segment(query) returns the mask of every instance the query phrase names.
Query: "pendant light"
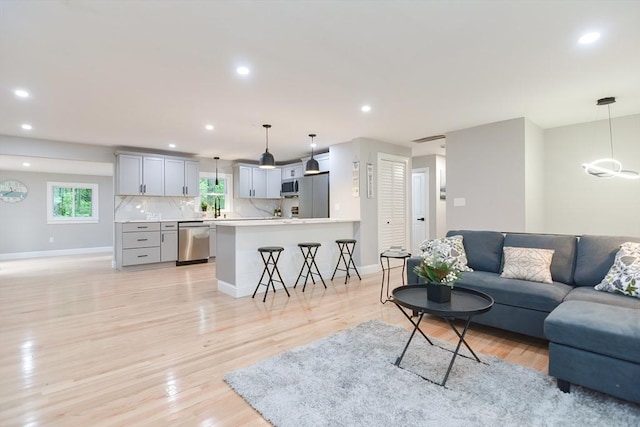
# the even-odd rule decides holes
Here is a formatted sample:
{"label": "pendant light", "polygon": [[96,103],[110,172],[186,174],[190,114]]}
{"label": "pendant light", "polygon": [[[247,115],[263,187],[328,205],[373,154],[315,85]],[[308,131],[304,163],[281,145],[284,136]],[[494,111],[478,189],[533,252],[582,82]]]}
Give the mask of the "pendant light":
{"label": "pendant light", "polygon": [[266,149],[264,153],[260,156],[259,163],[259,168],[266,169],[271,169],[275,168],[275,161],[273,155],[269,153],[268,146],[268,131],[271,125],[267,124],[262,124],[266,132]]}
{"label": "pendant light", "polygon": [[307,161],[305,169],[305,174],[316,174],[320,172],[319,168],[319,164],[317,160],[313,158],[314,152],[313,148],[315,147],[314,139],[316,136],[316,134],[309,134],[309,137],[311,137],[311,147],[312,149],[311,154],[311,158]]}
{"label": "pendant light", "polygon": [[217,186],[219,185],[218,174],[218,160],[220,159],[217,155],[215,158],[214,156],[215,164],[215,184],[213,185]]}
{"label": "pendant light", "polygon": [[615,103],[616,102],[615,97],[607,97],[597,100],[597,106],[607,105],[608,110],[609,132],[610,140],[611,158],[606,158],[598,159],[591,162],[582,164],[582,166],[587,174],[602,178],[609,178],[616,177],[628,179],[640,179],[640,173],[636,171],[623,169],[621,162],[614,158],[613,148],[612,127],[610,104]]}

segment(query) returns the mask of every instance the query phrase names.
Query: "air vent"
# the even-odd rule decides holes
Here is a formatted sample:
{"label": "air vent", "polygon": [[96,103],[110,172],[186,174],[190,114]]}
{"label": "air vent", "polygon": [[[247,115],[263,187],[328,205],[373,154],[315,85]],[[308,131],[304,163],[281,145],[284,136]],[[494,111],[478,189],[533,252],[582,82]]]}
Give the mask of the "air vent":
{"label": "air vent", "polygon": [[432,136],[426,137],[414,140],[411,142],[420,143],[435,141],[441,139],[445,139],[445,135],[434,135]]}

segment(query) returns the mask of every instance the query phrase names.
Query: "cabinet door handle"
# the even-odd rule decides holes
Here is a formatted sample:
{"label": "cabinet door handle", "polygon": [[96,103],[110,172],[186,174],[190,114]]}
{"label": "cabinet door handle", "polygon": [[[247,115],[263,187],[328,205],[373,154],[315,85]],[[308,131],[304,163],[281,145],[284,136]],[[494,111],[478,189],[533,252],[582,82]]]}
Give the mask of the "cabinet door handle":
{"label": "cabinet door handle", "polygon": [[165,228],[172,228],[176,226],[173,225],[165,225]]}
{"label": "cabinet door handle", "polygon": [[185,186],[185,195],[188,195],[188,186]]}
{"label": "cabinet door handle", "polygon": [[138,258],[148,257],[148,255],[138,255]]}
{"label": "cabinet door handle", "polygon": [[139,189],[139,193],[143,193],[143,188],[142,184],[140,184]]}
{"label": "cabinet door handle", "polygon": [[137,241],[142,242],[142,241],[146,241],[149,239],[144,238],[146,239],[137,239]]}
{"label": "cabinet door handle", "polygon": [[138,229],[146,229],[149,227],[147,226],[137,226]]}
{"label": "cabinet door handle", "polygon": [[164,237],[165,237],[163,233],[161,237],[162,240],[160,241],[164,242]]}
{"label": "cabinet door handle", "polygon": [[143,187],[144,191],[142,192],[146,193],[146,184],[144,184]]}
{"label": "cabinet door handle", "polygon": [[183,195],[187,194],[186,193],[185,190],[185,186],[183,186],[182,193],[183,191]]}

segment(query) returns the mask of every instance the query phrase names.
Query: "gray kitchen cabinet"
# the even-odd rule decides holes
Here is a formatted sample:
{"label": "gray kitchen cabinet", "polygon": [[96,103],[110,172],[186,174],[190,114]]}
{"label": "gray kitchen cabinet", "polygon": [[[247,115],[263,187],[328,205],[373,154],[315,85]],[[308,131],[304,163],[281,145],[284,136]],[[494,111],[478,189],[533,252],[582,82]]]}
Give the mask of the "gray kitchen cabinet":
{"label": "gray kitchen cabinet", "polygon": [[161,261],[160,245],[161,241],[160,230],[160,223],[156,222],[142,222],[140,223],[132,223],[116,224],[116,267],[119,268],[144,264],[157,263]]}
{"label": "gray kitchen cabinet", "polygon": [[161,261],[164,262],[177,261],[178,257],[178,226],[177,222],[161,222],[160,241],[160,245]]}
{"label": "gray kitchen cabinet", "polygon": [[236,197],[243,198],[260,198],[264,199],[271,198],[280,198],[282,173],[280,168],[268,169],[260,169],[259,167],[248,165],[236,165],[234,172],[234,185]]}
{"label": "gray kitchen cabinet", "polygon": [[302,177],[304,174],[303,164],[299,162],[299,163],[292,164],[286,165],[282,167],[282,180]]}
{"label": "gray kitchen cabinet", "polygon": [[118,154],[116,164],[116,194],[121,195],[139,195],[160,196],[164,195],[164,159],[161,157],[147,156],[131,154]]}
{"label": "gray kitchen cabinet", "polygon": [[195,161],[177,159],[167,158],[164,161],[164,196],[184,196],[197,197],[199,194],[199,163]]}
{"label": "gray kitchen cabinet", "polygon": [[216,257],[217,253],[216,232],[216,226],[213,222],[210,226],[209,250],[209,256],[212,257]]}

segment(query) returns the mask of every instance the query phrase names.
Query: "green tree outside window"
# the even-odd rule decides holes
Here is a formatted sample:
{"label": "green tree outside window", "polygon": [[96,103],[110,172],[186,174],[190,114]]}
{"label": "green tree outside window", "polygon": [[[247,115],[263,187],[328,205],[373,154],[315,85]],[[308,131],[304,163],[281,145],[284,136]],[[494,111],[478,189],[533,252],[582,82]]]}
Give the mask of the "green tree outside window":
{"label": "green tree outside window", "polygon": [[216,201],[220,210],[225,210],[226,206],[226,191],[227,187],[226,179],[222,178],[218,178],[218,185],[215,185],[215,178],[200,178],[200,191],[201,203],[205,203],[209,206],[215,206]]}

